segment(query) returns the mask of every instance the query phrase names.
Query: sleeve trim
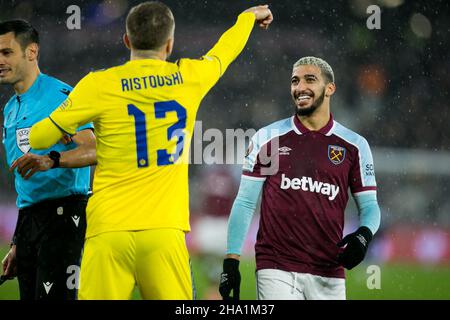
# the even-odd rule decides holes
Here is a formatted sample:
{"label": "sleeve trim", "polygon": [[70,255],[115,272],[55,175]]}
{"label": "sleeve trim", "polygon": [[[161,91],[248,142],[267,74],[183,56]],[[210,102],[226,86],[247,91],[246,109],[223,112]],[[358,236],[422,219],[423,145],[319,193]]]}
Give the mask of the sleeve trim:
{"label": "sleeve trim", "polygon": [[377,187],[370,187],[370,190],[369,187],[364,190],[360,190],[352,193],[354,195],[358,195],[371,194],[375,194],[377,193],[376,188]]}
{"label": "sleeve trim", "polygon": [[71,136],[75,134],[70,133],[64,129],[59,125],[49,116],[50,117],[48,117],[53,124],[60,130],[65,133]]}
{"label": "sleeve trim", "polygon": [[244,172],[242,175],[242,178],[249,180],[258,181],[265,181],[266,179],[266,177],[262,177],[249,175],[249,174]]}
{"label": "sleeve trim", "polygon": [[219,71],[220,77],[223,75],[222,70],[222,64],[218,56],[214,55],[207,55],[205,56],[212,57],[216,58],[219,63]]}
{"label": "sleeve trim", "polygon": [[77,132],[81,132],[86,130],[90,130],[95,133],[95,132],[94,128],[90,127],[86,127],[88,128],[83,128],[79,130],[77,130]]}

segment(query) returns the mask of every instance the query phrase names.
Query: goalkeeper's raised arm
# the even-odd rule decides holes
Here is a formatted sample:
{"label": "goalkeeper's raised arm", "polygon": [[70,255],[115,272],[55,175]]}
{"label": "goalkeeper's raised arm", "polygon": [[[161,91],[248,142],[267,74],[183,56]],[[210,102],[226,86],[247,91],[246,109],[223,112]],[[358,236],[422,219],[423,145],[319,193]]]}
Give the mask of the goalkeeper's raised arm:
{"label": "goalkeeper's raised arm", "polygon": [[262,28],[266,30],[273,20],[273,16],[271,11],[267,5],[258,6],[252,7],[242,12],[239,16],[235,25],[225,32],[216,44],[207,54],[207,56],[213,56],[218,58],[221,64],[221,70],[220,75],[222,75],[231,63],[241,52],[247,42],[255,22]]}
{"label": "goalkeeper's raised arm", "polygon": [[[93,122],[96,134],[96,147],[97,167],[93,184],[94,193],[90,198],[87,213],[88,221],[81,269],[79,299],[128,299],[137,283],[143,299],[162,300],[189,300],[194,298],[189,260],[184,234],[190,231],[189,217],[188,166],[189,150],[197,112],[203,98],[245,46],[255,23],[266,29],[274,18],[267,5],[249,8],[239,15],[235,24],[223,34],[211,50],[200,59],[181,58],[175,63],[167,61],[174,46],[175,18],[169,7],[159,1],[146,1],[130,9],[126,19],[126,32],[123,36],[124,44],[130,51],[130,61],[115,67],[90,73],[79,82],[64,103],[48,117],[32,127],[29,138],[32,149],[43,148],[58,141],[64,133],[72,135],[81,124]],[[137,247],[131,255],[126,248]],[[136,231],[139,231],[139,240],[135,240]]]}
{"label": "goalkeeper's raised arm", "polygon": [[[180,59],[179,64],[183,79],[187,82],[196,82],[200,84],[198,95],[201,99],[224,73],[228,66],[232,63],[245,47],[255,22],[263,29],[267,29],[274,19],[272,13],[267,4],[248,8],[239,15],[236,23],[222,35],[220,39],[205,56],[212,61],[202,60]],[[96,90],[97,82],[89,75],[75,87],[73,94],[69,95],[71,108],[67,108],[63,105],[55,111],[52,115],[33,126],[30,133],[30,144],[33,149],[45,149],[57,142],[67,130],[72,131],[80,124],[95,120],[97,116],[98,106],[92,103],[93,97],[92,92]],[[131,51],[131,60],[156,59],[166,60],[172,52],[174,40],[174,26],[169,28],[169,35],[162,46],[149,50],[134,48],[127,33],[123,41]],[[136,40],[147,41],[143,32],[136,34],[131,37]],[[67,116],[60,117],[65,112]]]}

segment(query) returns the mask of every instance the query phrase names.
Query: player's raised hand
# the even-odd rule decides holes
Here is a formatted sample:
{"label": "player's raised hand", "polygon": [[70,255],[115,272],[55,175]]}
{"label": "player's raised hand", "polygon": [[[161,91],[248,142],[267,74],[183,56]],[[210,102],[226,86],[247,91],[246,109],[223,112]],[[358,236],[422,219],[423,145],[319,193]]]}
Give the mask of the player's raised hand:
{"label": "player's raised hand", "polygon": [[[241,278],[239,270],[239,260],[231,258],[226,258],[223,263],[223,271],[221,274],[219,289],[219,291],[224,301],[225,300],[240,300],[240,286]],[[233,295],[234,296],[230,297],[231,291],[233,291]]]}
{"label": "player's raised hand", "polygon": [[251,12],[255,14],[256,20],[260,27],[264,29],[267,29],[273,20],[273,16],[271,10],[270,10],[268,5],[261,5],[259,6],[251,7],[244,11],[245,12]]}

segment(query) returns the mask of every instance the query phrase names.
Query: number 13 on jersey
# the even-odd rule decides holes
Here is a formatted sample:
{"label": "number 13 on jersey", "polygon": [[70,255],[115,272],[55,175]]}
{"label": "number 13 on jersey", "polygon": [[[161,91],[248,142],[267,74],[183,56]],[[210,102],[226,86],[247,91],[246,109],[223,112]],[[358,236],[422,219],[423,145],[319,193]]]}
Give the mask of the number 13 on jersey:
{"label": "number 13 on jersey", "polygon": [[[177,118],[177,122],[167,128],[167,139],[169,142],[172,138],[177,137],[177,140],[175,153],[170,153],[165,149],[161,149],[157,150],[157,166],[171,165],[175,163],[182,154],[184,145],[185,135],[183,130],[186,126],[186,120],[187,116],[186,109],[174,100],[169,101],[159,102],[154,103],[155,119],[165,119],[168,112],[176,112]],[[132,104],[128,104],[128,115],[134,116],[137,159],[137,164],[138,168],[149,167],[149,160],[147,140],[147,127],[146,116],[144,112],[136,106]]]}

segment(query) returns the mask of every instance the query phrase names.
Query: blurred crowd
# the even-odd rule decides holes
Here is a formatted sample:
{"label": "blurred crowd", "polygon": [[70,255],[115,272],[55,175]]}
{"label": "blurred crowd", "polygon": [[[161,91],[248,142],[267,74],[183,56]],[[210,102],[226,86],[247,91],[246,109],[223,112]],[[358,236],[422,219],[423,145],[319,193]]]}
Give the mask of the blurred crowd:
{"label": "blurred crowd", "polygon": [[[256,30],[243,53],[203,101],[198,116],[204,129],[213,128],[224,130],[228,128],[257,129],[276,120],[290,116],[293,110],[290,94],[290,77],[293,64],[302,56],[311,55],[322,57],[333,67],[338,91],[332,99],[332,111],[336,120],[365,136],[372,147],[424,149],[430,152],[450,152],[449,100],[450,76],[450,51],[448,47],[450,24],[449,5],[448,1],[358,0],[326,1],[268,1],[276,19],[268,31]],[[129,8],[139,1],[76,1],[82,13],[81,30],[67,30],[67,9],[72,1],[1,1],[0,19],[23,18],[32,22],[41,34],[40,68],[42,72],[52,75],[74,86],[89,71],[124,63],[129,57],[121,39],[124,29],[124,21]],[[443,177],[394,175],[379,173],[378,178],[380,189],[380,204],[386,209],[382,217],[395,222],[396,218],[414,222],[433,221],[450,225],[450,203],[447,198],[450,173]],[[172,9],[176,18],[175,49],[170,60],[186,57],[196,58],[207,52],[217,40],[221,33],[231,26],[237,14],[250,5],[259,4],[255,1],[205,1],[165,1]],[[193,165],[191,169],[191,198],[194,220],[196,214],[227,216],[239,184],[239,166]],[[12,176],[7,170],[3,149],[0,149],[0,203],[13,203],[15,198]],[[365,11],[371,3],[381,7],[381,29],[369,30],[365,24],[369,14]],[[12,94],[11,87],[0,87],[0,106],[4,105]]]}

